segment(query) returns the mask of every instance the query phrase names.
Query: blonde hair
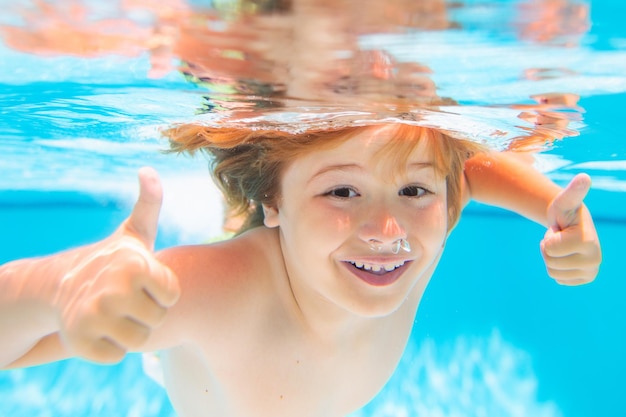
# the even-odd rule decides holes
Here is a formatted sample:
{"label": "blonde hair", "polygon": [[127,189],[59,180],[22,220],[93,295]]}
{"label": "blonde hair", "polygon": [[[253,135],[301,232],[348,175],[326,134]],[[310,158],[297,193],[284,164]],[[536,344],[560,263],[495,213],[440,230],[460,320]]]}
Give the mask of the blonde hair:
{"label": "blonde hair", "polygon": [[[280,198],[280,186],[283,172],[291,161],[309,152],[334,147],[362,132],[375,126],[344,127],[310,131],[298,134],[275,130],[255,130],[243,128],[221,128],[190,124],[183,124],[164,130],[164,135],[169,138],[172,152],[192,153],[202,151],[209,155],[211,174],[224,195],[230,216],[244,216],[239,233],[263,224],[262,203],[274,207]],[[483,150],[482,146],[474,142],[454,138],[436,129],[404,124],[393,124],[390,132],[392,139],[381,151],[381,160],[391,161],[390,168],[401,173],[411,152],[423,141],[427,140],[437,172],[447,179],[448,230],[451,230],[458,220],[461,212],[462,184],[465,161],[476,153]]]}

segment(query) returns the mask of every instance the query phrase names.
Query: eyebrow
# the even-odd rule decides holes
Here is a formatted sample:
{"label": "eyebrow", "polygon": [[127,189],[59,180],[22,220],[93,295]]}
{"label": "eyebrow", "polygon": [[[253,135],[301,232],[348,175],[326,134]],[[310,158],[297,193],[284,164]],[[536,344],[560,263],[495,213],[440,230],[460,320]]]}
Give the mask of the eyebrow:
{"label": "eyebrow", "polygon": [[431,162],[413,162],[407,165],[410,167],[413,167],[417,169],[432,168],[434,168],[435,164]]}
{"label": "eyebrow", "polygon": [[362,167],[360,165],[351,163],[353,164],[338,164],[326,166],[321,169],[314,174],[310,178],[307,182],[309,183],[321,176],[329,172],[336,171],[362,170]]}
{"label": "eyebrow", "polygon": [[[337,164],[331,165],[324,167],[315,173],[307,182],[308,183],[312,182],[317,178],[329,172],[336,171],[362,170],[363,168],[357,164],[352,163],[348,164]],[[417,169],[419,170],[429,168],[434,168],[434,164],[431,162],[412,162],[407,165],[407,169]]]}

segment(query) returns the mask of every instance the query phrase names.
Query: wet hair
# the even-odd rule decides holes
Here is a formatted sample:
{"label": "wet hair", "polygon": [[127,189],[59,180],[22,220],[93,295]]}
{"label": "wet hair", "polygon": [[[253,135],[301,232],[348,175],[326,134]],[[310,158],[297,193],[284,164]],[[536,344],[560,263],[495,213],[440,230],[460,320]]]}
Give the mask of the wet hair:
{"label": "wet hair", "polygon": [[[221,128],[190,124],[182,124],[168,129],[163,132],[170,141],[172,151],[192,154],[198,151],[208,154],[211,174],[224,195],[230,217],[242,216],[242,224],[237,233],[262,225],[264,219],[262,204],[275,207],[279,202],[282,174],[293,160],[310,152],[334,147],[364,131],[379,128],[383,125],[332,128],[296,134],[278,130],[257,130],[242,128]],[[454,138],[436,129],[397,123],[389,126],[388,133],[392,139],[380,151],[381,161],[389,163],[390,175],[402,174],[411,153],[422,141],[427,141],[436,171],[447,180],[448,231],[458,222],[462,206],[462,183],[465,161],[477,152],[483,151],[482,146],[474,142]]]}

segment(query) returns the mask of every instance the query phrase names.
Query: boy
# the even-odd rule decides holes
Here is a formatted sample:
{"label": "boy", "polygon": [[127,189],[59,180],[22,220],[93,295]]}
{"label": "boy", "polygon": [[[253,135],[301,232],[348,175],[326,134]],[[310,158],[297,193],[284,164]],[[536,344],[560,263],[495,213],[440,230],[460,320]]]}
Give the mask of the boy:
{"label": "boy", "polygon": [[591,217],[581,202],[590,185],[588,176],[577,176],[563,192],[539,174],[504,154],[483,153],[479,145],[450,137],[434,129],[398,124],[387,124],[294,134],[274,131],[211,129],[200,126],[183,126],[166,131],[178,151],[204,150],[212,155],[212,173],[224,192],[232,213],[244,215],[244,226],[235,238],[216,244],[171,248],[153,256],[152,251],[162,194],[156,174],[150,170],[140,171],[141,194],[131,216],[111,237],[97,243],[50,257],[12,262],[0,268],[0,305],[3,341],[0,362],[5,367],[27,366],[74,356],[105,363],[119,361],[127,351],[163,350],[164,375],[171,400],[180,416],[343,416],[363,406],[381,389],[395,369],[409,337],[418,305],[464,203],[470,197],[507,208],[551,227],[541,245],[550,275],[563,284],[580,284],[594,279],[601,259],[600,248]]}

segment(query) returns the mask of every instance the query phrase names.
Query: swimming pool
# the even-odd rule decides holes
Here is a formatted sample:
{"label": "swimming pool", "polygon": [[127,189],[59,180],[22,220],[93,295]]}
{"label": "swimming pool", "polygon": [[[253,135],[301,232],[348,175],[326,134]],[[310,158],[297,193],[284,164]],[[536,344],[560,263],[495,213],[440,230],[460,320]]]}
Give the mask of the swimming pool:
{"label": "swimming pool", "polygon": [[[619,18],[626,12],[624,4],[616,1],[591,2],[591,26],[580,47],[533,50],[532,58],[545,63],[557,58],[578,72],[576,80],[555,78],[581,94],[580,106],[586,110],[581,136],[558,142],[540,159],[551,177],[562,184],[581,170],[590,173],[595,184],[586,202],[595,216],[605,255],[599,278],[591,285],[577,288],[560,288],[546,277],[538,248],[543,229],[502,211],[472,203],[449,241],[446,252],[420,306],[412,339],[401,365],[386,388],[359,416],[623,416],[626,366],[626,307],[621,299],[626,289],[620,239],[626,232],[626,146],[618,128],[626,99],[624,78],[626,63],[626,33]],[[0,120],[0,228],[2,235],[0,262],[47,253],[102,238],[112,231],[127,213],[135,192],[134,171],[146,163],[158,168],[165,181],[166,198],[158,247],[201,241],[221,233],[221,205],[217,192],[210,186],[204,161],[161,154],[157,128],[195,113],[198,96],[188,82],[175,73],[157,79],[147,78],[147,57],[46,58],[18,52],[3,46],[0,52],[3,64],[0,70],[2,113]],[[33,368],[0,373],[0,416],[174,416],[163,389],[144,372],[140,355],[131,355],[119,365],[104,368],[75,360]],[[465,104],[483,104],[492,100],[514,101],[527,85],[512,78],[511,68],[495,67],[491,79],[477,81],[465,92],[454,83],[458,75],[435,66],[439,88]],[[463,35],[493,41],[481,47],[511,45],[477,22],[490,13],[488,3],[469,2],[457,12],[466,29]],[[478,80],[483,74],[456,49],[461,61],[454,61]],[[442,57],[432,57],[440,67],[451,64]],[[489,90],[488,86],[511,87],[509,92]],[[395,45],[397,55],[403,54],[402,45]]]}

